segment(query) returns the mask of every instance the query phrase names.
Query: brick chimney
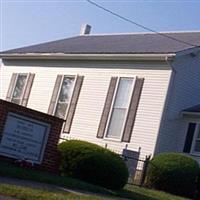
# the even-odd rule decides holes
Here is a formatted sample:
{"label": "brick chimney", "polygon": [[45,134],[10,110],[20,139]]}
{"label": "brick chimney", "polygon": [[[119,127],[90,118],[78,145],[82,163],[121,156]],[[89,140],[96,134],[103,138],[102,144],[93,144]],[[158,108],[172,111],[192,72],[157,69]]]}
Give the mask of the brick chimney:
{"label": "brick chimney", "polygon": [[91,26],[87,24],[84,24],[81,26],[80,35],[86,35],[90,34],[91,28]]}

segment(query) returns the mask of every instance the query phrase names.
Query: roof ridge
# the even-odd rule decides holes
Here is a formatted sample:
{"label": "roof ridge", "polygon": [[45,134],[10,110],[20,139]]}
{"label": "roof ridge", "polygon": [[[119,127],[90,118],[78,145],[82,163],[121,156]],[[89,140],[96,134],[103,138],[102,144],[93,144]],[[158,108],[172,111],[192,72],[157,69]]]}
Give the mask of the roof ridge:
{"label": "roof ridge", "polygon": [[188,31],[180,30],[182,31],[161,31],[157,33],[151,32],[126,32],[122,33],[124,32],[120,33],[97,33],[82,35],[76,35],[79,36],[87,37],[92,36],[108,36],[123,35],[139,35],[150,34],[154,35],[152,34],[156,34],[160,33],[163,34],[178,33],[199,33],[200,31],[200,30],[188,30],[190,31],[186,30]]}

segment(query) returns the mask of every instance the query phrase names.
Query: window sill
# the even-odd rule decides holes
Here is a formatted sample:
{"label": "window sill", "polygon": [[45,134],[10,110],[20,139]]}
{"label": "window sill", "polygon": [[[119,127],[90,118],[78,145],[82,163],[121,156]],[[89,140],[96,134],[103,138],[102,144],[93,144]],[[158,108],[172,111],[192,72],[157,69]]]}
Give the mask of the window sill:
{"label": "window sill", "polygon": [[122,143],[121,139],[118,139],[105,137],[103,139],[106,141],[110,141],[115,142]]}
{"label": "window sill", "polygon": [[192,153],[188,154],[188,155],[196,157],[200,157],[200,153]]}

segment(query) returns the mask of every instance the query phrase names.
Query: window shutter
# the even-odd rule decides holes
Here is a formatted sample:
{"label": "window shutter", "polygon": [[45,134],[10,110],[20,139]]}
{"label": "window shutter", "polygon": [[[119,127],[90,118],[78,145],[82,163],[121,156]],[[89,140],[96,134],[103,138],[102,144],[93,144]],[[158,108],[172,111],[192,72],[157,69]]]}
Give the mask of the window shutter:
{"label": "window shutter", "polygon": [[196,126],[196,123],[189,123],[187,133],[184,147],[183,152],[188,153],[190,153],[191,148],[193,139]]}
{"label": "window shutter", "polygon": [[21,105],[23,106],[27,106],[28,101],[29,97],[33,82],[35,75],[36,74],[32,74],[30,72],[27,78],[28,79],[25,87],[22,101]]}
{"label": "window shutter", "polygon": [[9,87],[7,92],[6,99],[7,101],[11,101],[12,97],[12,93],[15,86],[15,84],[17,77],[17,73],[13,73],[10,81]]}
{"label": "window shutter", "polygon": [[57,75],[56,81],[54,87],[50,103],[48,110],[48,114],[52,115],[55,113],[53,113],[56,103],[59,90],[60,86],[63,76],[64,75]]}
{"label": "window shutter", "polygon": [[97,138],[103,138],[104,136],[105,131],[107,122],[109,115],[109,114],[111,107],[114,94],[117,82],[118,77],[112,77],[110,81],[110,83],[107,94],[103,110],[102,115],[100,121],[100,122],[97,133]]}
{"label": "window shutter", "polygon": [[130,142],[132,131],[134,124],[136,116],[137,110],[139,103],[140,98],[143,85],[144,81],[144,78],[136,78],[136,80],[133,93],[131,99],[130,105],[127,117],[125,124],[124,130],[122,138],[123,143],[124,142]]}
{"label": "window shutter", "polygon": [[72,123],[75,112],[76,107],[78,100],[82,85],[84,77],[85,76],[80,76],[78,75],[76,80],[73,92],[71,99],[71,100],[68,110],[66,120],[63,131],[66,133],[69,133],[71,128]]}

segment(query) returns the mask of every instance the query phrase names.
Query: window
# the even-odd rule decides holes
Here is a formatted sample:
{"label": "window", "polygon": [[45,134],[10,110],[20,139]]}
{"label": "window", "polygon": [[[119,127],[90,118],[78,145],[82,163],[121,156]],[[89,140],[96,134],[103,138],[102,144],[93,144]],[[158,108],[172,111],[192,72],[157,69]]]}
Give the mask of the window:
{"label": "window", "polygon": [[134,78],[124,78],[124,77],[119,79],[117,88],[115,94],[112,107],[110,112],[110,116],[108,121],[106,137],[109,138],[119,139],[121,138],[128,112],[131,98],[134,85]]}
{"label": "window", "polygon": [[191,121],[188,125],[187,133],[186,136],[185,143],[184,147],[183,152],[188,153],[190,153],[196,155],[200,155],[200,123],[192,122]]}
{"label": "window", "polygon": [[136,121],[137,111],[139,106],[140,98],[142,95],[142,91],[145,79],[141,77],[127,78],[120,78],[116,76],[112,76],[109,85],[101,117],[100,119],[96,137],[100,139],[101,138],[111,138],[117,141],[126,142],[130,142],[133,130],[134,125]]}
{"label": "window", "polygon": [[11,100],[11,102],[18,104],[21,104],[24,91],[25,85],[26,85],[27,77],[29,75],[25,74],[18,74],[16,81],[16,82],[13,92]]}
{"label": "window", "polygon": [[63,132],[65,133],[69,133],[70,131],[78,100],[82,85],[84,78],[84,76],[77,75],[75,76],[58,74],[55,83],[54,87],[48,110],[48,114],[52,115],[65,119],[65,122],[63,128]]}
{"label": "window", "polygon": [[192,153],[200,153],[200,124],[197,124],[194,135],[194,138],[192,146]]}
{"label": "window", "polygon": [[54,115],[60,118],[65,118],[66,113],[68,106],[69,106],[72,93],[74,85],[75,77],[76,76],[63,76],[63,78],[59,93],[57,101],[57,105],[55,107]]}
{"label": "window", "polygon": [[33,82],[35,75],[35,74],[30,73],[20,74],[22,73],[16,74],[18,73],[13,73],[11,79],[7,94],[6,99],[6,100],[11,102],[14,103],[24,106],[26,106],[28,102],[29,97]]}

